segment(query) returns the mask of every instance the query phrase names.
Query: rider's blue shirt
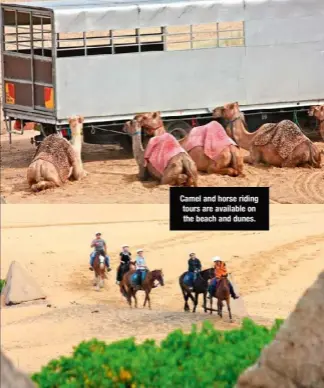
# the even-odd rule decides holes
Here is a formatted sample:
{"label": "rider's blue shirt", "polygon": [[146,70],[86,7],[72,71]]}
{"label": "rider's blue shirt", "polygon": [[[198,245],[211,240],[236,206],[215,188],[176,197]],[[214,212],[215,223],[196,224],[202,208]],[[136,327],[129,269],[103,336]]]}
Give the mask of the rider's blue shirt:
{"label": "rider's blue shirt", "polygon": [[146,267],[145,259],[143,257],[137,256],[135,262],[136,266],[136,270],[141,269],[145,269]]}

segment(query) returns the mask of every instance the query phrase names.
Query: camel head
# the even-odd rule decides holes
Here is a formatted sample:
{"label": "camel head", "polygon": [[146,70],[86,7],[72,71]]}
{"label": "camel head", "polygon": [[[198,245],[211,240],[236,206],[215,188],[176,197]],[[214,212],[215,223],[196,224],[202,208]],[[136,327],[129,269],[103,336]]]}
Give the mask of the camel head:
{"label": "camel head", "polygon": [[160,112],[158,111],[156,112],[149,112],[137,114],[134,118],[134,120],[138,121],[147,136],[152,137],[163,133],[160,133],[162,128],[164,129],[163,123]]}
{"label": "camel head", "polygon": [[313,116],[321,122],[324,121],[324,105],[320,106],[313,106],[308,110],[308,114],[309,116]]}
{"label": "camel head", "polygon": [[237,117],[241,115],[238,102],[233,102],[235,103],[228,103],[223,106],[215,108],[212,113],[213,114],[213,118],[222,118],[228,121],[232,121],[233,120]]}
{"label": "camel head", "polygon": [[80,137],[82,134],[82,133],[84,118],[81,116],[71,116],[68,120],[72,135],[74,137],[79,135]]}
{"label": "camel head", "polygon": [[136,132],[141,132],[141,127],[140,122],[134,119],[135,120],[130,120],[125,123],[123,129],[124,132],[132,136],[135,135]]}

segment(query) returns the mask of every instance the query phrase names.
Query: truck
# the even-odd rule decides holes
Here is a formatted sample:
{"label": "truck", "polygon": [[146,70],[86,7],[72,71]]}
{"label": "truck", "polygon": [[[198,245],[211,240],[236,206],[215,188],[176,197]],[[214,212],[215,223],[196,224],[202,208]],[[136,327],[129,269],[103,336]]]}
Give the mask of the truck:
{"label": "truck", "polygon": [[118,0],[63,0],[57,1],[37,1],[1,4],[1,56],[3,95],[3,111],[7,130],[10,135],[30,123],[34,123],[41,133],[33,139],[37,143],[50,134],[59,133],[69,139],[68,117],[81,114],[84,118],[83,141],[92,144],[118,144],[127,151],[131,150],[131,139],[123,130],[124,123],[140,112],[160,111],[168,132],[179,138],[185,136],[192,127],[203,124],[211,119],[213,107],[237,101],[245,115],[251,132],[265,122],[273,122],[288,118],[299,124],[309,135],[315,134],[315,124],[307,114],[309,106],[324,104],[324,0]]}

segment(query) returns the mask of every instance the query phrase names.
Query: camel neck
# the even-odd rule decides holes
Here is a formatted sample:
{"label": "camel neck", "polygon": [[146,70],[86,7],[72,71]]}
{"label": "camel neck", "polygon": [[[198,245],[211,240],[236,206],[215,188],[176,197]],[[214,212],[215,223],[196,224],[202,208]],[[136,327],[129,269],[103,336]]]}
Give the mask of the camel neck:
{"label": "camel neck", "polygon": [[322,138],[324,141],[324,119],[320,121],[319,127],[319,131]]}
{"label": "camel neck", "polygon": [[81,145],[82,143],[82,127],[78,127],[73,130],[71,130],[71,144],[74,145]]}
{"label": "camel neck", "polygon": [[238,116],[238,117],[230,121],[227,125],[227,131],[233,139],[238,145],[240,147],[246,150],[249,150],[256,133],[251,133],[247,131],[246,125],[244,119],[240,116]]}
{"label": "camel neck", "polygon": [[141,128],[137,128],[135,133],[132,134],[132,145],[134,157],[136,161],[139,166],[144,165],[144,150],[142,142]]}

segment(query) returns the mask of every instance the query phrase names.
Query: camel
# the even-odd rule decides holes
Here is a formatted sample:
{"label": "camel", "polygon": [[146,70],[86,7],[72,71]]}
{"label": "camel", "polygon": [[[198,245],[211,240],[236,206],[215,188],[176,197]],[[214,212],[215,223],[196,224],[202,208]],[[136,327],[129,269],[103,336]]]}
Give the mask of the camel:
{"label": "camel", "polygon": [[239,108],[239,104],[236,102],[227,104],[222,107],[218,107],[213,110],[213,118],[223,118],[226,122],[226,132],[238,145],[246,150],[250,151],[250,155],[243,160],[250,164],[263,163],[277,167],[308,167],[321,168],[321,153],[317,146],[310,141],[301,131],[297,125],[288,120],[283,120],[277,124],[269,123],[262,125],[256,132],[252,133],[247,131],[247,125],[243,114]]}
{"label": "camel", "polygon": [[313,116],[318,120],[319,124],[319,131],[322,138],[324,141],[324,105],[320,106],[311,106],[308,112],[309,116]]}
{"label": "camel", "polygon": [[[83,168],[82,160],[81,156],[83,139],[83,126],[84,118],[81,116],[71,116],[68,121],[71,132],[71,138],[70,142],[75,152],[77,157],[79,160],[81,168]],[[86,172],[83,169],[84,173]]]}
{"label": "camel", "polygon": [[[151,138],[148,142],[146,149],[144,150],[142,142],[142,123],[140,117],[137,116],[134,120],[126,122],[123,130],[132,136],[132,144],[134,157],[139,167],[139,179],[144,182],[150,176],[154,179],[159,181],[161,185],[180,186],[192,186],[197,187],[198,175],[197,169],[195,164],[188,154],[180,146],[174,137],[166,132],[160,136]],[[166,149],[171,152],[171,156],[165,154]]]}
{"label": "camel", "polygon": [[[233,140],[227,136],[222,126],[218,122],[213,121],[205,126],[197,127],[178,142],[188,153],[197,166],[198,171],[223,175],[228,175],[234,177],[241,175],[244,176],[243,171],[244,161],[239,148]],[[143,113],[134,117],[141,120],[142,126],[147,136],[158,136],[166,132],[164,125],[159,112],[153,112],[149,113]],[[206,156],[206,150],[204,145],[196,145],[202,143],[202,138],[214,131],[221,135],[216,137],[220,140],[216,140],[213,146],[212,143],[207,151],[210,156]],[[217,151],[217,143],[222,144],[221,148]]]}

